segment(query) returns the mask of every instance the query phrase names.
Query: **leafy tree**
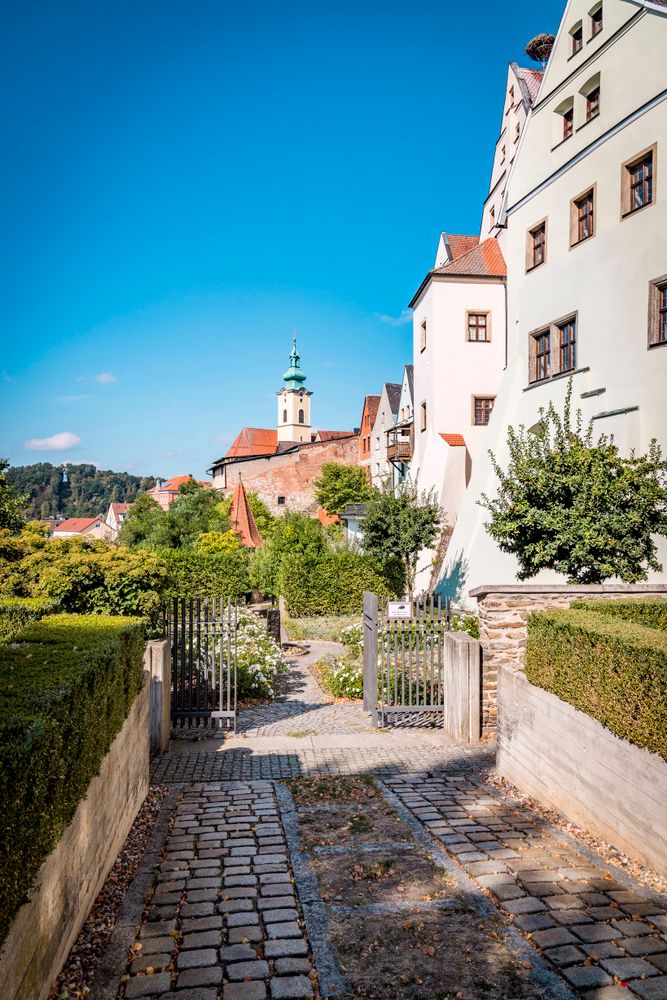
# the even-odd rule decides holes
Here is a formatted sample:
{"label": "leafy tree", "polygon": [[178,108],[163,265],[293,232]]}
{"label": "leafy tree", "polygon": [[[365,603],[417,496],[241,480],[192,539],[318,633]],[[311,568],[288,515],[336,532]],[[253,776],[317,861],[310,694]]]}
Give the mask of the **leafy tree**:
{"label": "leafy tree", "polygon": [[529,579],[545,568],[566,575],[570,583],[599,584],[614,575],[629,583],[646,579],[648,568],[660,572],[653,535],[667,535],[667,465],[656,442],[652,440],[647,454],[622,457],[612,438],[603,435],[594,443],[592,424],[584,431],[581,410],[572,421],[571,412],[572,385],[570,381],[562,418],[551,403],[540,411],[540,424],[536,432],[508,428],[509,464],[504,472],[492,453],[491,457],[500,484],[494,500],[483,495],[479,503],[492,514],[486,528],[502,550],[514,555],[519,563],[518,579]]}
{"label": "leafy tree", "polygon": [[57,466],[45,462],[10,468],[9,480],[20,492],[28,495],[25,503],[27,517],[82,516],[93,516],[107,510],[110,502],[133,502],[141,492],[145,492],[155,484],[155,477],[141,477],[109,470],[100,470],[88,463]]}
{"label": "leafy tree", "polygon": [[210,531],[201,533],[196,539],[193,547],[196,551],[206,553],[225,553],[236,552],[243,548],[242,542],[236,532],[231,530],[223,532],[219,531]]}
{"label": "leafy tree", "polygon": [[393,557],[398,558],[404,566],[407,591],[412,598],[418,557],[423,550],[433,545],[437,537],[443,513],[435,497],[434,491],[419,491],[417,483],[407,479],[394,488],[388,483],[366,504],[366,513],[363,523],[363,547],[366,552],[384,561]]}
{"label": "leafy tree", "polygon": [[141,495],[130,507],[118,533],[118,543],[125,546],[154,548],[166,543],[168,533],[166,513],[154,499],[146,493]]}
{"label": "leafy tree", "polygon": [[173,548],[192,548],[201,534],[209,532],[225,533],[229,528],[229,519],[221,512],[218,492],[193,481],[181,485],[178,495],[166,512],[148,494],[144,494],[131,506],[121,527],[117,541],[122,545],[152,549]]}
{"label": "leafy tree", "polygon": [[320,476],[315,482],[315,499],[319,504],[329,515],[340,514],[348,503],[362,503],[371,499],[374,492],[364,469],[359,466],[352,466],[335,463],[325,463],[322,468]]}
{"label": "leafy tree", "polygon": [[[272,533],[277,520],[270,512],[268,507],[255,492],[247,491],[246,495],[258,529],[261,536],[264,541],[268,539]],[[232,495],[230,494],[221,499],[217,508],[222,515],[229,516],[231,506]]]}
{"label": "leafy tree", "polygon": [[22,512],[29,498],[27,495],[21,495],[11,483],[6,470],[10,467],[8,460],[0,458],[0,529],[7,529],[11,532],[18,532],[24,521]]}
{"label": "leafy tree", "polygon": [[303,557],[308,564],[316,562],[319,556],[328,551],[327,534],[318,520],[301,513],[287,511],[283,517],[276,518],[273,533],[264,545],[253,553],[251,563],[251,579],[252,585],[267,595],[277,595],[279,591],[280,574],[283,561],[290,555],[296,554]]}

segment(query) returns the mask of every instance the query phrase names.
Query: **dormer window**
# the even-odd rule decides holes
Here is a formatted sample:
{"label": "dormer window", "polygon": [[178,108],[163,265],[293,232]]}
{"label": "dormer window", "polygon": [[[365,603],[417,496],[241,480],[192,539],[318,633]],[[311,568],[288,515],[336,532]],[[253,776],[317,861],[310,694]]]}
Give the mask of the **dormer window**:
{"label": "dormer window", "polygon": [[603,5],[600,4],[590,12],[591,30],[591,38],[593,38],[601,32],[603,28]]}
{"label": "dormer window", "polygon": [[583,27],[582,22],[578,22],[571,30],[570,34],[571,36],[571,54],[574,55],[578,53],[583,47]]}
{"label": "dormer window", "polygon": [[599,115],[600,111],[600,87],[598,84],[586,97],[586,121],[589,121]]}

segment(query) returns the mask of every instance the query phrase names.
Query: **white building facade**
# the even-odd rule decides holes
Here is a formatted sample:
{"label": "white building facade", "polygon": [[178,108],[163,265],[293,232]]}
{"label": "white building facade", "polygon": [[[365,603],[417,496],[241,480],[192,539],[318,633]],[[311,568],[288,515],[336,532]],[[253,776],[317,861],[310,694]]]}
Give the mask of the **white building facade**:
{"label": "white building facade", "polygon": [[[561,412],[570,378],[573,386],[573,404],[593,426],[595,435],[612,435],[623,453],[646,450],[653,437],[667,450],[667,186],[663,178],[667,156],[667,2],[569,0],[540,90],[511,171],[501,221],[508,227],[503,242],[508,272],[509,357],[486,443],[506,468],[508,426],[533,426],[550,400]],[[494,495],[497,481],[488,456],[482,455],[474,468],[471,483],[452,536],[438,590],[464,598],[470,589],[481,584],[508,584],[516,581],[516,561],[499,550],[484,528],[487,513],[476,503],[481,494]],[[535,582],[566,582],[554,573],[543,573]],[[667,545],[661,540],[659,558],[667,566]],[[649,581],[665,581],[665,573],[649,575]]]}
{"label": "white building facade", "polygon": [[394,383],[384,383],[376,415],[372,428],[370,440],[371,446],[370,463],[371,481],[374,486],[380,487],[388,480],[394,482],[394,468],[389,461],[387,453],[387,433],[396,423],[399,410],[402,386]]}

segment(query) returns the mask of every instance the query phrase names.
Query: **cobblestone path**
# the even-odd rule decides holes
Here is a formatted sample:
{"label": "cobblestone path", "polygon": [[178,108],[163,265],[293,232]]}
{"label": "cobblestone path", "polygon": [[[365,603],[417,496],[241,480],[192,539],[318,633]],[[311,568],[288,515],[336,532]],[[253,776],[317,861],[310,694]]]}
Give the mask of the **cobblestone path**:
{"label": "cobblestone path", "polygon": [[[127,913],[120,920],[89,1000],[121,1000],[153,996],[162,1000],[322,1000],[355,996],[344,985],[326,929],[326,915],[346,905],[323,901],[313,875],[308,876],[285,800],[291,796],[283,781],[311,776],[374,775],[393,810],[433,845],[435,862],[458,876],[471,907],[471,936],[476,935],[474,912],[489,914],[528,951],[524,967],[532,970],[530,996],[557,999],[577,996],[592,1000],[638,997],[648,1000],[667,1000],[667,903],[534,814],[484,784],[484,773],[494,762],[493,745],[470,748],[445,745],[438,729],[372,731],[360,706],[329,702],[306,667],[323,653],[319,643],[308,656],[295,661],[278,703],[241,713],[239,732],[233,739],[173,740],[171,750],[155,763],[153,781],[170,786],[163,823]],[[401,916],[386,912],[387,930]],[[458,993],[465,1000],[478,1000],[475,992]]]}

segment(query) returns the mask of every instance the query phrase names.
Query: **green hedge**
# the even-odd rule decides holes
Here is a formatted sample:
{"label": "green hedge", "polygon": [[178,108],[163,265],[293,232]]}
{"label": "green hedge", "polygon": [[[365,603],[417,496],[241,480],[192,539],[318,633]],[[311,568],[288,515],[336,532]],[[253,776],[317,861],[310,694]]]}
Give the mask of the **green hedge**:
{"label": "green hedge", "polygon": [[116,617],[59,615],[47,617],[29,627],[11,644],[0,648],[0,899],[0,942],[5,938],[12,919],[32,885],[40,866],[58,841],[120,729],[141,686],[143,674],[143,626],[137,619]]}
{"label": "green hedge", "polygon": [[526,676],[534,684],[548,691],[597,720],[619,737],[667,758],[667,634],[657,629],[651,629],[620,618],[583,609],[536,613],[529,616],[525,669]]}
{"label": "green hedge", "polygon": [[326,552],[316,559],[297,556],[287,556],[283,561],[280,573],[280,592],[285,596],[287,614],[296,618],[307,616],[361,614],[363,610],[363,592],[367,590],[375,593],[381,598],[395,596],[403,592],[404,578],[402,566],[394,560],[382,565],[370,556],[345,549],[338,551]]}
{"label": "green hedge", "polygon": [[251,588],[249,573],[249,557],[245,550],[227,553],[203,553],[184,549],[160,550],[160,555],[166,562],[169,575],[166,596],[191,597],[203,598],[210,597],[237,599],[250,592]]}
{"label": "green hedge", "polygon": [[8,641],[17,635],[32,622],[37,621],[45,615],[55,612],[58,608],[58,602],[52,599],[0,597],[0,643]]}
{"label": "green hedge", "polygon": [[620,618],[646,627],[667,630],[667,599],[605,600],[594,600],[588,599],[575,602],[570,606],[575,609],[582,609],[592,611],[596,613]]}

